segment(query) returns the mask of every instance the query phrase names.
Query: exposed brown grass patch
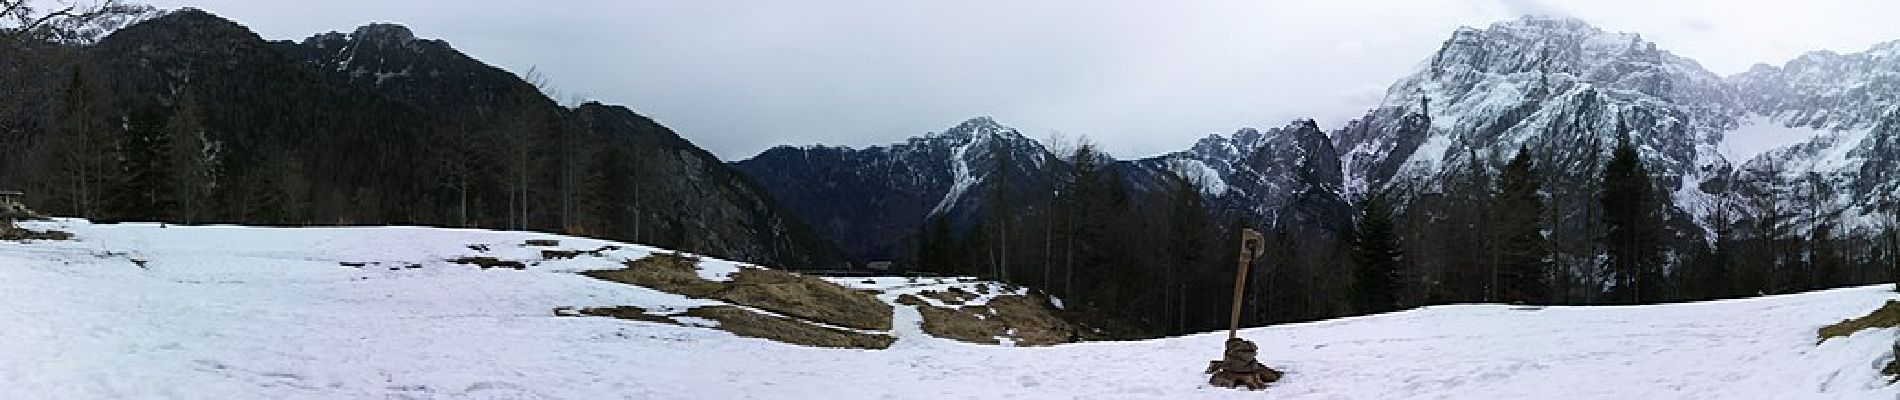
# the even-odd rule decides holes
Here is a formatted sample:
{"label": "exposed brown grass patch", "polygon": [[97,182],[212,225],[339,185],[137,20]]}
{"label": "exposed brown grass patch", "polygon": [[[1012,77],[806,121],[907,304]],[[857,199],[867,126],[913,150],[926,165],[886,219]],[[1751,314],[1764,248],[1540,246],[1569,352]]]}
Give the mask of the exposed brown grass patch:
{"label": "exposed brown grass patch", "polygon": [[636,285],[691,297],[715,299],[821,323],[852,328],[872,330],[887,330],[891,328],[891,306],[878,300],[872,292],[855,290],[815,277],[781,271],[760,269],[743,269],[733,275],[728,283],[703,280],[697,273],[698,258],[676,254],[657,253],[644,258],[626,262],[624,269],[585,271],[583,275],[609,281]]}
{"label": "exposed brown grass patch", "polygon": [[861,333],[816,325],[795,319],[763,314],[732,306],[711,306],[691,309],[682,315],[711,319],[720,323],[718,328],[740,336],[760,338],[800,345],[837,348],[885,349],[895,342],[895,338],[889,335]]}
{"label": "exposed brown grass patch", "polygon": [[923,317],[922,330],[933,336],[972,343],[997,344],[1000,337],[1009,337],[1019,346],[1043,346],[1071,342],[1076,336],[1076,328],[1056,315],[1046,299],[1033,295],[1005,295],[992,298],[986,306],[936,307],[913,295],[899,296],[898,303],[915,306]]}
{"label": "exposed brown grass patch", "polygon": [[671,253],[656,253],[642,259],[626,261],[623,269],[583,271],[583,275],[603,280],[646,287],[661,291],[693,297],[708,298],[723,287],[720,283],[703,280],[696,274],[699,258]]}
{"label": "exposed brown grass patch", "polygon": [[4,227],[0,227],[0,240],[11,241],[59,241],[70,240],[73,236],[71,233],[55,230],[38,231],[34,230],[19,228],[8,229]]}
{"label": "exposed brown grass patch", "polygon": [[522,270],[526,268],[525,264],[517,261],[507,260],[503,260],[492,257],[478,256],[462,257],[448,260],[449,262],[467,265],[476,265],[484,269],[493,268],[509,268],[518,270]]}
{"label": "exposed brown grass patch", "polygon": [[815,277],[781,271],[758,269],[743,269],[732,275],[732,281],[727,283],[723,289],[714,293],[713,297],[737,304],[754,307],[786,315],[844,327],[873,330],[887,330],[892,328],[892,307],[880,301],[871,293],[855,290]]}
{"label": "exposed brown grass patch", "polygon": [[1843,321],[1839,323],[1821,327],[1818,331],[1819,341],[1824,341],[1831,338],[1847,336],[1864,329],[1900,327],[1900,301],[1894,301],[1890,300],[1880,308],[1867,315],[1860,317]]}

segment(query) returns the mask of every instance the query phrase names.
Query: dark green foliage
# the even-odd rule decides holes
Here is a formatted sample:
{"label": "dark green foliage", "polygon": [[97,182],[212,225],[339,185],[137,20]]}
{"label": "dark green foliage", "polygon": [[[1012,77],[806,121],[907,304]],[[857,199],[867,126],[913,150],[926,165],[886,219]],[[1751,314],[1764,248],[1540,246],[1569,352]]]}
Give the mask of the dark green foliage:
{"label": "dark green foliage", "polygon": [[121,162],[116,173],[117,178],[112,187],[109,218],[116,220],[147,221],[165,221],[170,219],[175,205],[175,194],[172,180],[171,143],[165,129],[168,117],[162,108],[153,101],[137,102],[124,118],[125,123],[117,142],[117,154]]}
{"label": "dark green foliage", "polygon": [[[611,231],[610,239],[631,240],[791,268],[840,268],[845,260],[835,249],[786,214],[747,179],[659,124],[622,108],[594,104],[565,109],[547,98],[536,85],[449,48],[445,42],[396,38],[389,45],[354,48],[339,60],[330,37],[302,42],[266,42],[242,26],[198,10],[181,10],[127,27],[92,45],[70,47],[70,54],[33,58],[35,70],[73,71],[56,79],[66,87],[45,113],[16,114],[0,108],[0,126],[26,116],[57,115],[57,129],[32,130],[28,146],[14,146],[10,132],[0,139],[0,180],[21,183],[50,214],[110,220],[146,220],[190,223],[436,225],[576,232]],[[586,164],[610,163],[588,157],[594,148],[611,148],[623,161],[590,183],[619,188],[597,190],[582,184]],[[396,63],[434,72],[381,78],[353,72],[390,65],[338,63]],[[0,87],[17,88],[18,75],[3,75]],[[575,205],[590,194],[596,196],[591,211]]]}
{"label": "dark green foliage", "polygon": [[957,273],[956,253],[959,248],[947,217],[940,217],[931,218],[927,231],[924,233],[920,248],[919,261],[921,270],[941,274],[953,274]]}
{"label": "dark green foliage", "polygon": [[1390,206],[1383,196],[1371,196],[1360,203],[1361,210],[1357,225],[1351,232],[1351,247],[1355,269],[1354,280],[1351,290],[1355,310],[1364,313],[1375,313],[1395,310],[1399,307],[1398,300],[1401,289],[1399,283],[1401,267],[1404,262],[1404,254],[1397,235]]}
{"label": "dark green foliage", "polygon": [[1657,211],[1659,206],[1651,178],[1627,132],[1623,132],[1604,171],[1603,190],[1600,199],[1603,209],[1603,222],[1607,229],[1603,242],[1607,251],[1609,270],[1613,275],[1612,297],[1619,303],[1634,304],[1660,299],[1659,293],[1661,266],[1662,234]]}
{"label": "dark green foliage", "polygon": [[1498,253],[1496,301],[1508,303],[1543,303],[1549,301],[1549,245],[1544,233],[1543,217],[1546,211],[1540,194],[1541,184],[1528,149],[1523,147],[1500,174],[1498,193],[1494,198],[1493,219],[1501,241],[1493,243]]}

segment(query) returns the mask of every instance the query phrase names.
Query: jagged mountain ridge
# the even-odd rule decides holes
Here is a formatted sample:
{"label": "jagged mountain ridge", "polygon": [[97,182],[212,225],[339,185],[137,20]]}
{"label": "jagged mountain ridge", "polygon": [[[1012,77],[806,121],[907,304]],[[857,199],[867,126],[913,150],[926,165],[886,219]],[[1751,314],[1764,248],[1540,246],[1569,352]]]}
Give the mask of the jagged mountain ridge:
{"label": "jagged mountain ridge", "polygon": [[[918,234],[931,218],[946,216],[958,230],[966,230],[982,220],[994,189],[1003,188],[1019,207],[1032,210],[1047,203],[1050,176],[1068,170],[1067,155],[1054,154],[1043,145],[987,117],[976,117],[946,131],[912,138],[902,143],[858,149],[828,146],[778,147],[733,164],[752,176],[800,216],[861,260],[902,259],[908,239]],[[1196,183],[1215,212],[1252,218],[1274,224],[1339,231],[1349,219],[1350,207],[1339,192],[1344,181],[1330,137],[1309,119],[1265,131],[1247,128],[1230,135],[1209,135],[1189,150],[1136,160],[1101,159],[1120,174],[1134,193],[1155,193],[1164,189],[1166,174],[1179,174]],[[998,149],[1008,149],[1014,167],[1006,184],[999,184],[995,170]]]}
{"label": "jagged mountain ridge", "polygon": [[[1395,194],[1402,200],[1446,191],[1445,183],[1475,163],[1494,172],[1520,149],[1529,149],[1544,172],[1556,230],[1569,235],[1592,235],[1594,217],[1584,205],[1595,202],[1596,172],[1624,130],[1637,147],[1670,209],[1664,216],[1681,241],[1705,239],[1717,208],[1739,213],[1747,188],[1765,184],[1789,203],[1814,191],[1795,186],[1824,187],[1841,214],[1863,224],[1888,194],[1900,191],[1893,172],[1900,162],[1893,97],[1900,93],[1894,42],[1857,54],[1814,53],[1780,67],[1765,67],[1724,78],[1635,34],[1608,32],[1572,18],[1525,17],[1480,28],[1460,28],[1417,70],[1390,87],[1385,98],[1364,116],[1327,133],[1308,123],[1264,131],[1249,129],[1203,139],[1187,150],[1118,164],[1137,190],[1151,190],[1163,170],[1179,170],[1202,184],[1203,193],[1216,208],[1247,213],[1273,224],[1337,227],[1350,223],[1348,200],[1375,192]],[[1839,129],[1841,133],[1805,138],[1776,138],[1797,143],[1745,159],[1733,159],[1722,150],[1745,128],[1766,117],[1781,125]],[[782,159],[808,149],[782,147],[769,153]],[[1749,178],[1764,169],[1777,170],[1778,179]],[[795,178],[765,185],[807,185]],[[1817,186],[1817,175],[1836,183]]]}
{"label": "jagged mountain ridge", "polygon": [[[1679,210],[1671,214],[1677,228],[1689,233],[1693,219],[1706,214],[1704,183],[1730,167],[1716,150],[1721,132],[1735,128],[1744,108],[1721,78],[1689,60],[1660,49],[1637,35],[1607,32],[1573,19],[1527,18],[1495,24],[1485,29],[1461,28],[1417,71],[1393,85],[1380,105],[1335,136],[1346,150],[1345,168],[1355,177],[1351,192],[1393,191],[1403,197],[1443,192],[1447,183],[1474,161],[1493,171],[1522,148],[1533,152],[1544,172],[1546,184],[1556,204],[1582,204],[1593,201],[1595,171],[1624,130],[1639,149],[1659,188]],[[1587,207],[1555,207],[1558,226],[1577,234],[1593,217],[1581,214]]]}
{"label": "jagged mountain ridge", "polygon": [[1209,204],[1216,212],[1256,219],[1270,225],[1317,229],[1316,233],[1339,232],[1350,219],[1350,208],[1344,190],[1345,175],[1340,168],[1338,153],[1330,136],[1312,120],[1297,120],[1284,127],[1262,130],[1243,128],[1230,135],[1211,135],[1197,141],[1189,150],[1124,162],[1134,189],[1143,191],[1161,187],[1163,174],[1171,173],[1186,177],[1200,187]]}
{"label": "jagged mountain ridge", "polygon": [[1801,218],[1839,218],[1850,228],[1869,228],[1879,222],[1881,211],[1900,209],[1900,41],[1890,41],[1857,53],[1843,54],[1827,51],[1810,52],[1779,67],[1761,64],[1728,79],[1744,96],[1745,104],[1768,129],[1779,128],[1812,136],[1806,140],[1744,161],[1739,179],[1760,191],[1772,192],[1785,203],[1818,202],[1819,212],[1802,213]]}

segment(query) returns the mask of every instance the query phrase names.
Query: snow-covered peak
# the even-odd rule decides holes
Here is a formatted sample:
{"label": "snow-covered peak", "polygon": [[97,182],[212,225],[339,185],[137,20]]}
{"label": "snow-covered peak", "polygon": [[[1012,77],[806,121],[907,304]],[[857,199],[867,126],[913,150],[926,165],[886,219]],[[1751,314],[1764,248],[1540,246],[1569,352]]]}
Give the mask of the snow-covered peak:
{"label": "snow-covered peak", "polygon": [[1864,52],[1844,54],[1824,50],[1804,54],[1779,67],[1759,66],[1727,79],[1741,92],[1750,111],[1774,117],[1787,125],[1839,130],[1868,129],[1900,105],[1900,40],[1876,45]]}
{"label": "snow-covered peak", "polygon": [[940,133],[925,134],[924,139],[947,141],[960,145],[996,137],[1005,137],[1007,141],[1019,138],[1026,139],[1016,129],[1008,127],[987,116],[980,116],[963,121],[955,126]]}

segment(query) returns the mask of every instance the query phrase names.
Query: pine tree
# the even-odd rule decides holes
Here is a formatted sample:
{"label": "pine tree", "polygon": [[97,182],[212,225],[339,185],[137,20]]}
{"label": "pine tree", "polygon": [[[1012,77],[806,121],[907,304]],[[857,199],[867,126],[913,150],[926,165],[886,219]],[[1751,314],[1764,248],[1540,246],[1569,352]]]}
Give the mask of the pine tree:
{"label": "pine tree", "polygon": [[138,102],[125,118],[124,128],[118,142],[118,152],[121,164],[114,187],[112,218],[119,220],[163,221],[170,220],[174,197],[170,157],[171,143],[165,131],[167,119],[162,109],[153,102]]}
{"label": "pine tree", "polygon": [[1189,294],[1186,282],[1194,267],[1205,263],[1205,251],[1212,240],[1208,235],[1213,233],[1213,224],[1209,219],[1198,184],[1183,174],[1179,165],[1165,173],[1166,182],[1169,186],[1167,199],[1170,210],[1168,232],[1164,259],[1169,268],[1164,279],[1168,308],[1175,316],[1175,331],[1184,331],[1187,327],[1183,317],[1187,313],[1186,300]]}
{"label": "pine tree", "polygon": [[587,216],[587,231],[602,237],[621,239],[632,239],[629,220],[633,174],[628,169],[624,149],[620,146],[609,143],[595,148],[588,157],[585,175],[581,178],[584,182],[578,201],[579,212]]}
{"label": "pine tree", "polygon": [[1015,218],[1014,213],[1015,204],[1010,192],[1012,179],[1014,174],[1014,163],[1011,151],[1000,136],[990,137],[989,150],[995,160],[988,178],[989,187],[986,210],[987,220],[985,224],[988,256],[991,268],[989,274],[1001,281],[1010,281],[1009,263],[1011,259],[1009,243]]}
{"label": "pine tree", "polygon": [[1657,222],[1656,201],[1650,176],[1627,132],[1622,130],[1619,134],[1619,142],[1604,170],[1603,191],[1600,198],[1603,209],[1603,222],[1607,228],[1603,241],[1608,251],[1608,266],[1614,277],[1613,299],[1629,304],[1637,304],[1649,299],[1659,298],[1656,293],[1645,293],[1659,284],[1654,278],[1660,271],[1661,229]]}
{"label": "pine tree", "polygon": [[939,274],[951,274],[955,272],[955,263],[954,256],[957,246],[947,216],[938,216],[930,219],[928,226],[923,235],[919,258],[921,270]]}
{"label": "pine tree", "polygon": [[1848,283],[1844,276],[1844,265],[1846,261],[1832,242],[1834,226],[1832,221],[1823,220],[1816,223],[1808,240],[1809,255],[1808,260],[1809,266],[1812,276],[1810,284],[1812,289],[1828,288],[1843,285]]}
{"label": "pine tree", "polygon": [[1701,298],[1738,297],[1744,295],[1739,277],[1742,275],[1733,262],[1736,240],[1732,221],[1726,207],[1718,206],[1709,219],[1714,228],[1715,239],[1707,258],[1696,267],[1695,274],[1690,279],[1695,282]]}
{"label": "pine tree", "polygon": [[64,197],[67,209],[62,213],[90,219],[98,212],[105,188],[111,185],[110,178],[116,177],[117,166],[110,147],[113,139],[107,129],[97,124],[96,106],[91,86],[87,83],[85,70],[76,68],[71,73],[61,110],[59,130],[52,141],[54,147],[53,154],[58,164],[57,171],[67,179],[55,196]]}
{"label": "pine tree", "polygon": [[208,200],[218,184],[218,173],[222,144],[209,138],[203,122],[203,112],[195,97],[187,95],[178,105],[166,128],[169,144],[173,191],[177,198],[176,205],[178,210],[174,215],[182,222],[188,224],[197,222],[211,207]]}
{"label": "pine tree", "polygon": [[1542,221],[1545,210],[1540,194],[1541,186],[1528,149],[1523,147],[1501,173],[1493,210],[1495,229],[1499,230],[1502,243],[1495,243],[1499,248],[1498,296],[1495,301],[1511,303],[1530,303],[1549,301],[1549,246]]}
{"label": "pine tree", "polygon": [[1395,310],[1398,306],[1397,298],[1400,291],[1399,273],[1404,256],[1394,224],[1391,209],[1383,196],[1372,196],[1361,202],[1360,218],[1351,233],[1351,249],[1356,267],[1351,291],[1353,304],[1356,310],[1363,313],[1375,313]]}

